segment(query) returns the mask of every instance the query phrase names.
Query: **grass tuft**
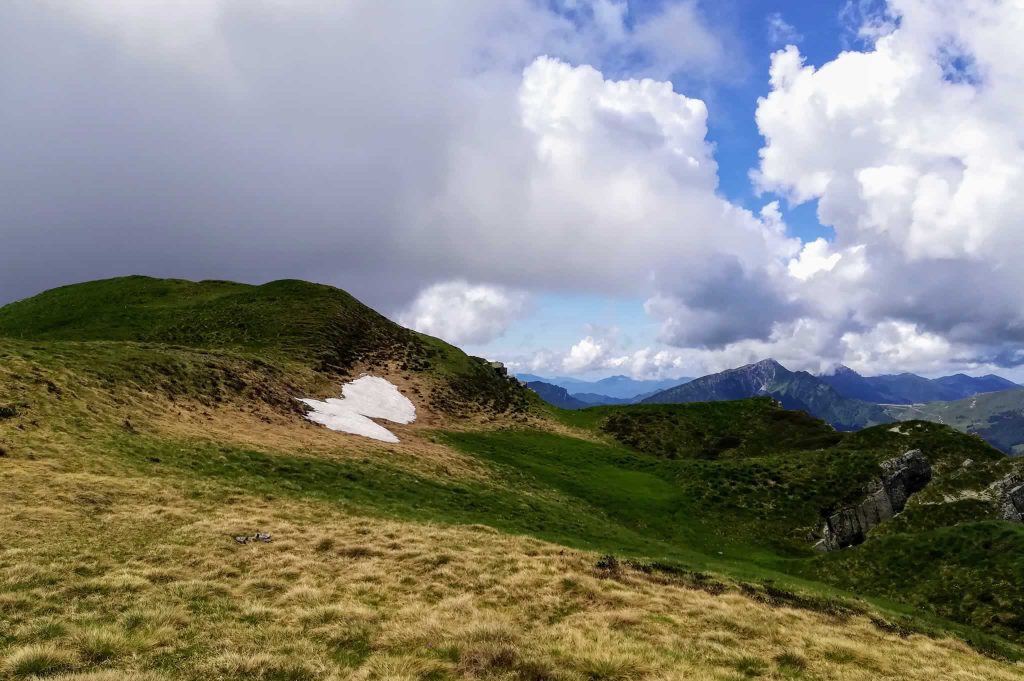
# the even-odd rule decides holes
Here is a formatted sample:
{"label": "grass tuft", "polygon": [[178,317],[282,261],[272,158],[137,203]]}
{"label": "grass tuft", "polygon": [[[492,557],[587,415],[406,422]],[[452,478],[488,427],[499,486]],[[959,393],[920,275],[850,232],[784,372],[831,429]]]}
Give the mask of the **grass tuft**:
{"label": "grass tuft", "polygon": [[4,671],[17,678],[26,678],[38,676],[47,676],[74,669],[78,663],[77,657],[71,652],[60,648],[52,643],[28,645],[17,649],[8,655],[3,664]]}
{"label": "grass tuft", "polygon": [[244,654],[240,653],[230,653],[221,656],[213,661],[213,666],[219,675],[231,679],[249,679],[255,681],[311,681],[320,678],[318,671],[311,666],[297,659],[261,653]]}
{"label": "grass tuft", "polygon": [[80,629],[73,634],[73,642],[84,660],[94,664],[103,663],[124,655],[132,650],[135,646],[134,642],[121,631],[98,625],[92,625]]}

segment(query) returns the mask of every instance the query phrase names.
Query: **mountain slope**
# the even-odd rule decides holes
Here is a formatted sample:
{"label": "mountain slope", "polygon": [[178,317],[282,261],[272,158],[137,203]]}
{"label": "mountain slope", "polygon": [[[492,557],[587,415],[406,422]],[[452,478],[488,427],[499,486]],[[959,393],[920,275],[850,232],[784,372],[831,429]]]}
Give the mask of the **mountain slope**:
{"label": "mountain slope", "polygon": [[976,394],[1016,389],[1022,387],[1000,376],[990,374],[979,377],[973,377],[962,374],[956,374],[935,379],[934,382],[945,387],[957,396],[951,399],[968,397]]}
{"label": "mountain slope", "polygon": [[592,406],[605,405],[620,405],[631,404],[635,402],[636,398],[615,398],[604,395],[589,393],[573,393],[572,397],[587,404]]}
{"label": "mountain slope", "polygon": [[581,409],[591,405],[570,395],[565,388],[540,381],[532,381],[527,383],[527,387],[535,392],[546,402],[554,406],[564,409]]}
{"label": "mountain slope", "polygon": [[995,375],[972,377],[962,374],[933,379],[929,379],[909,373],[868,377],[863,376],[845,366],[839,366],[834,371],[817,377],[833,388],[843,397],[884,404],[910,404],[926,402],[955,400],[981,393],[1017,388],[1016,384]]}
{"label": "mountain slope", "polygon": [[628,400],[638,396],[652,393],[687,382],[692,379],[687,378],[650,380],[638,380],[620,375],[609,377],[595,381],[588,381],[566,377],[545,378],[531,374],[519,374],[519,378],[527,382],[540,381],[565,388],[571,394],[577,394],[582,393],[608,397],[621,400]]}
{"label": "mountain slope", "polygon": [[894,420],[880,407],[866,402],[844,398],[822,381],[806,372],[791,372],[774,360],[767,360],[696,379],[686,384],[663,391],[643,400],[647,404],[687,403],[709,401],[732,400],[765,395],[779,400],[785,408],[804,411],[826,421],[841,430],[849,430]]}
{"label": "mountain slope", "polygon": [[968,433],[976,434],[1006,453],[1019,455],[1024,453],[1024,388],[980,394],[956,401],[887,407],[888,414],[897,419],[921,419],[946,424]]}
{"label": "mountain slope", "polygon": [[891,395],[887,395],[873,382],[850,368],[840,365],[830,373],[819,375],[819,379],[831,387],[843,397],[876,403],[895,402]]}

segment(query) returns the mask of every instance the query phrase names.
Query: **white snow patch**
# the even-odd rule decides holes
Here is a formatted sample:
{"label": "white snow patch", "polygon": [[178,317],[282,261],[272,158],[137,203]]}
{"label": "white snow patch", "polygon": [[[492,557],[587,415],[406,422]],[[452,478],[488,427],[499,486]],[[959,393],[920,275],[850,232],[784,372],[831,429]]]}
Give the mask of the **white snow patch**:
{"label": "white snow patch", "polygon": [[415,407],[411,401],[400,393],[397,387],[385,379],[371,376],[364,376],[343,386],[341,399],[330,398],[325,401],[310,399],[299,399],[313,409],[305,416],[309,420],[323,425],[332,430],[358,435],[386,442],[396,443],[400,440],[387,429],[374,422],[371,418],[385,419],[396,423],[405,424],[415,421]]}

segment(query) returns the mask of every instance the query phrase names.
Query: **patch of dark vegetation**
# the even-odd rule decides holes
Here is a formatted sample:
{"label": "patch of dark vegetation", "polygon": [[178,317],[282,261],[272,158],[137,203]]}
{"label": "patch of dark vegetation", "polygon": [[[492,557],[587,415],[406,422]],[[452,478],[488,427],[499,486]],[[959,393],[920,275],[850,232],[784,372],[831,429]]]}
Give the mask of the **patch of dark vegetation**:
{"label": "patch of dark vegetation", "polygon": [[727,661],[727,665],[732,668],[744,678],[755,678],[763,676],[768,671],[768,667],[766,663],[758,657],[750,656],[741,656]]}
{"label": "patch of dark vegetation", "polygon": [[757,457],[770,453],[827,449],[841,442],[842,436],[826,424],[801,412],[781,410],[771,398],[755,398],[723,403],[699,403],[680,405],[633,405],[627,408],[608,409],[600,428],[626,445],[647,453],[671,459],[682,458],[712,459]]}
{"label": "patch of dark vegetation", "polygon": [[429,351],[436,373],[446,379],[433,387],[430,397],[431,406],[437,411],[462,416],[469,416],[480,413],[508,413],[525,416],[531,405],[530,392],[519,385],[518,381],[493,367],[487,362],[475,357],[468,357],[440,340],[421,335],[421,340]]}
{"label": "patch of dark vegetation", "polygon": [[905,623],[895,622],[876,615],[869,615],[870,622],[879,629],[898,636],[901,638],[907,638],[916,633],[921,633],[920,629],[909,626]]}
{"label": "patch of dark vegetation", "polygon": [[634,560],[627,560],[626,565],[645,574],[656,576],[662,581],[700,590],[712,595],[720,595],[726,592],[729,588],[727,584],[706,573],[690,570],[674,565],[657,561],[650,562]]}
{"label": "patch of dark vegetation", "polygon": [[595,565],[596,569],[604,573],[615,576],[621,574],[622,570],[622,565],[618,559],[612,554],[606,554],[599,558]]}
{"label": "patch of dark vegetation", "polygon": [[608,578],[620,578],[627,568],[651,577],[659,583],[670,584],[703,591],[712,595],[720,595],[729,589],[728,585],[708,574],[696,571],[688,570],[676,565],[655,561],[645,561],[633,559],[620,560],[612,554],[605,554],[595,563],[595,567],[601,576]]}
{"label": "patch of dark vegetation", "polygon": [[775,663],[784,675],[789,676],[803,673],[806,669],[808,665],[806,658],[801,655],[796,653],[787,652],[778,654],[774,658]]}
{"label": "patch of dark vegetation", "polygon": [[800,593],[778,586],[774,581],[766,580],[759,584],[741,583],[740,588],[743,593],[754,600],[775,607],[786,607],[817,612],[843,620],[855,615],[865,614],[868,610],[864,606],[841,599],[833,597],[807,593]]}
{"label": "patch of dark vegetation", "polygon": [[0,420],[8,419],[16,417],[18,414],[18,410],[16,406],[12,405],[0,405]]}
{"label": "patch of dark vegetation", "polygon": [[[343,546],[336,551],[338,556],[350,559],[361,559],[373,557],[378,557],[384,555],[382,552],[363,545]],[[435,560],[433,564],[436,566],[444,563],[439,563]]]}

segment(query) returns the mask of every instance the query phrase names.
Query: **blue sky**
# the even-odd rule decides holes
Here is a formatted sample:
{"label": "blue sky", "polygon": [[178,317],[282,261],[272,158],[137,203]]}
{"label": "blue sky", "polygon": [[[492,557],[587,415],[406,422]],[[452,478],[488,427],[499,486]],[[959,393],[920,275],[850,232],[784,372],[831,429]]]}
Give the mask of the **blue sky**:
{"label": "blue sky", "polygon": [[[769,26],[773,17],[780,18],[795,30],[795,40],[808,64],[819,65],[833,58],[850,43],[852,36],[839,15],[846,3],[833,0],[762,2],[726,1],[716,4],[710,15],[721,14],[722,20],[740,38],[742,67],[735,80],[728,78],[705,84],[706,99],[709,109],[709,139],[716,146],[721,192],[732,201],[754,210],[764,203],[764,197],[758,197],[748,175],[758,162],[758,152],[764,141],[755,124],[756,99],[769,94],[768,75],[771,54],[784,46],[787,40],[774,39]],[[782,210],[791,234],[806,241],[831,236],[832,229],[821,226],[815,213],[815,203],[792,207],[783,201]],[[684,76],[676,86],[682,90],[687,86]]]}

